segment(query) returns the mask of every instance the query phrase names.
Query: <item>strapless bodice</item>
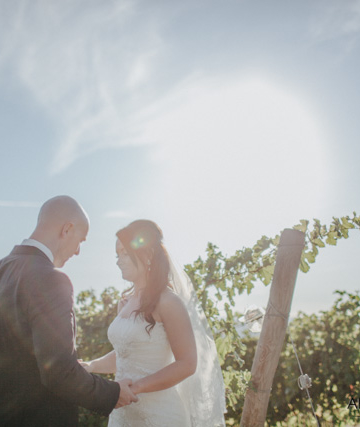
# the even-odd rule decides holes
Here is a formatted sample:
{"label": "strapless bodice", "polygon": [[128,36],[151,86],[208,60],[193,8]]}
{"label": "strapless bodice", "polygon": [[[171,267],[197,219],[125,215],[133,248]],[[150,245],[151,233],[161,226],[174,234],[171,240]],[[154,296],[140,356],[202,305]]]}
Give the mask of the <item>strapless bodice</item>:
{"label": "strapless bodice", "polygon": [[[123,318],[118,315],[108,329],[108,337],[113,346],[116,353],[116,370],[115,380],[130,379],[134,381],[152,374],[162,369],[174,360],[170,345],[163,324],[158,322],[149,333],[145,329],[148,323],[139,316],[127,318]],[[128,406],[113,410],[109,419],[108,427],[185,427],[190,426],[190,420],[176,386],[170,388],[153,392],[138,394],[139,401]]]}
{"label": "strapless bodice", "polygon": [[124,318],[118,315],[111,324],[108,330],[108,337],[116,352],[117,368],[116,379],[121,379],[130,375],[132,380],[138,379],[153,373],[161,369],[172,362],[173,356],[163,324],[157,322],[149,334],[145,328],[149,324],[139,316],[132,316],[129,318]]}

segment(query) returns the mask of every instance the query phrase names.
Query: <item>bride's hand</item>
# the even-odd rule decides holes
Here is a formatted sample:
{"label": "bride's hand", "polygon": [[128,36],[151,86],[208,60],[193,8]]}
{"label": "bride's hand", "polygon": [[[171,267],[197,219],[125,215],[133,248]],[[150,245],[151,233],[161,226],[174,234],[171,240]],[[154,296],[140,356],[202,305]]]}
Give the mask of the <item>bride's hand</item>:
{"label": "bride's hand", "polygon": [[130,379],[125,378],[124,380],[118,381],[118,382],[120,386],[120,392],[119,399],[114,409],[131,404],[133,402],[137,402],[138,398],[131,388],[132,382]]}
{"label": "bride's hand", "polygon": [[130,387],[131,391],[135,394],[137,394],[141,393],[141,390],[140,385],[138,381],[136,381],[130,385]]}
{"label": "bride's hand", "polygon": [[91,361],[89,362],[85,362],[81,359],[78,359],[78,361],[83,368],[88,372],[91,373],[92,371],[91,365]]}

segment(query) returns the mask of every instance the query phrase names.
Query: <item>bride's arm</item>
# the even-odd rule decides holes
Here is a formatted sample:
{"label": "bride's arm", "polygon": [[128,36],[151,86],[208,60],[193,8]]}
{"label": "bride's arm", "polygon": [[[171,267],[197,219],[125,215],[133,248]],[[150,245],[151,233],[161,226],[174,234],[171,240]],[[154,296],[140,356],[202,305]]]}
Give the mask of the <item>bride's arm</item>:
{"label": "bride's arm", "polygon": [[157,372],[134,382],[131,388],[135,394],[162,390],[174,386],[189,376],[195,373],[197,362],[197,356],[195,340],[188,312],[179,297],[171,292],[165,292],[161,295],[157,310],[160,318],[164,325],[171,348],[174,355],[175,361]]}
{"label": "bride's arm", "polygon": [[116,355],[114,350],[107,354],[97,359],[87,362],[80,361],[80,363],[88,372],[92,373],[105,374],[109,374],[116,373]]}

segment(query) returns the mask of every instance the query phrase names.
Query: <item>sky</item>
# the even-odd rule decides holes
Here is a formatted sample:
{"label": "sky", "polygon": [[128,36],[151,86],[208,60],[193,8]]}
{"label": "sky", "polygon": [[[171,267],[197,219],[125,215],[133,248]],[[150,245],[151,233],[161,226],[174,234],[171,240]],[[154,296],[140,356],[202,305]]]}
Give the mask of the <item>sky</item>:
{"label": "sky", "polygon": [[[263,235],[273,236],[305,219],[317,218],[328,224],[333,218],[359,213],[360,147],[358,139],[360,128],[360,0],[277,1],[224,0],[143,1],[131,0],[0,0],[0,228],[0,257],[6,256],[13,247],[32,233],[40,205],[54,195],[66,194],[76,198],[90,215],[90,232],[79,256],[71,259],[63,269],[72,279],[76,295],[82,290],[93,288],[98,294],[107,286],[126,287],[115,264],[115,232],[137,218],[153,219],[163,229],[166,246],[180,264],[191,263],[204,254],[208,242],[215,243],[224,254],[231,255],[238,249],[251,246]],[[334,289],[357,291],[359,279],[360,234],[353,230],[348,240],[322,250],[308,274],[299,273],[292,305],[292,316],[300,310],[309,313],[329,309],[335,299]],[[243,312],[250,304],[266,306],[270,288],[259,284],[250,295],[238,297],[236,309]]]}

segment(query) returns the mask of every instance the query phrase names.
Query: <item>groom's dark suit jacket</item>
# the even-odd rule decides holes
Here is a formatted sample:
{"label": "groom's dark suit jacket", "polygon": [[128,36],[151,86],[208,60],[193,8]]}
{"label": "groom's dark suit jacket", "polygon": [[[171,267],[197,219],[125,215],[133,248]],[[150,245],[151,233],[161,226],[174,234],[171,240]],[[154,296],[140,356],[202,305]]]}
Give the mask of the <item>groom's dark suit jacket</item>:
{"label": "groom's dark suit jacket", "polygon": [[105,415],[110,414],[118,399],[120,388],[118,383],[106,380],[96,375],[90,374],[78,363],[75,347],[75,318],[73,308],[73,287],[68,277],[56,269],[44,253],[35,247],[25,246],[16,246],[8,256],[0,261],[0,427],[72,427],[77,425],[77,406],[81,406]]}

